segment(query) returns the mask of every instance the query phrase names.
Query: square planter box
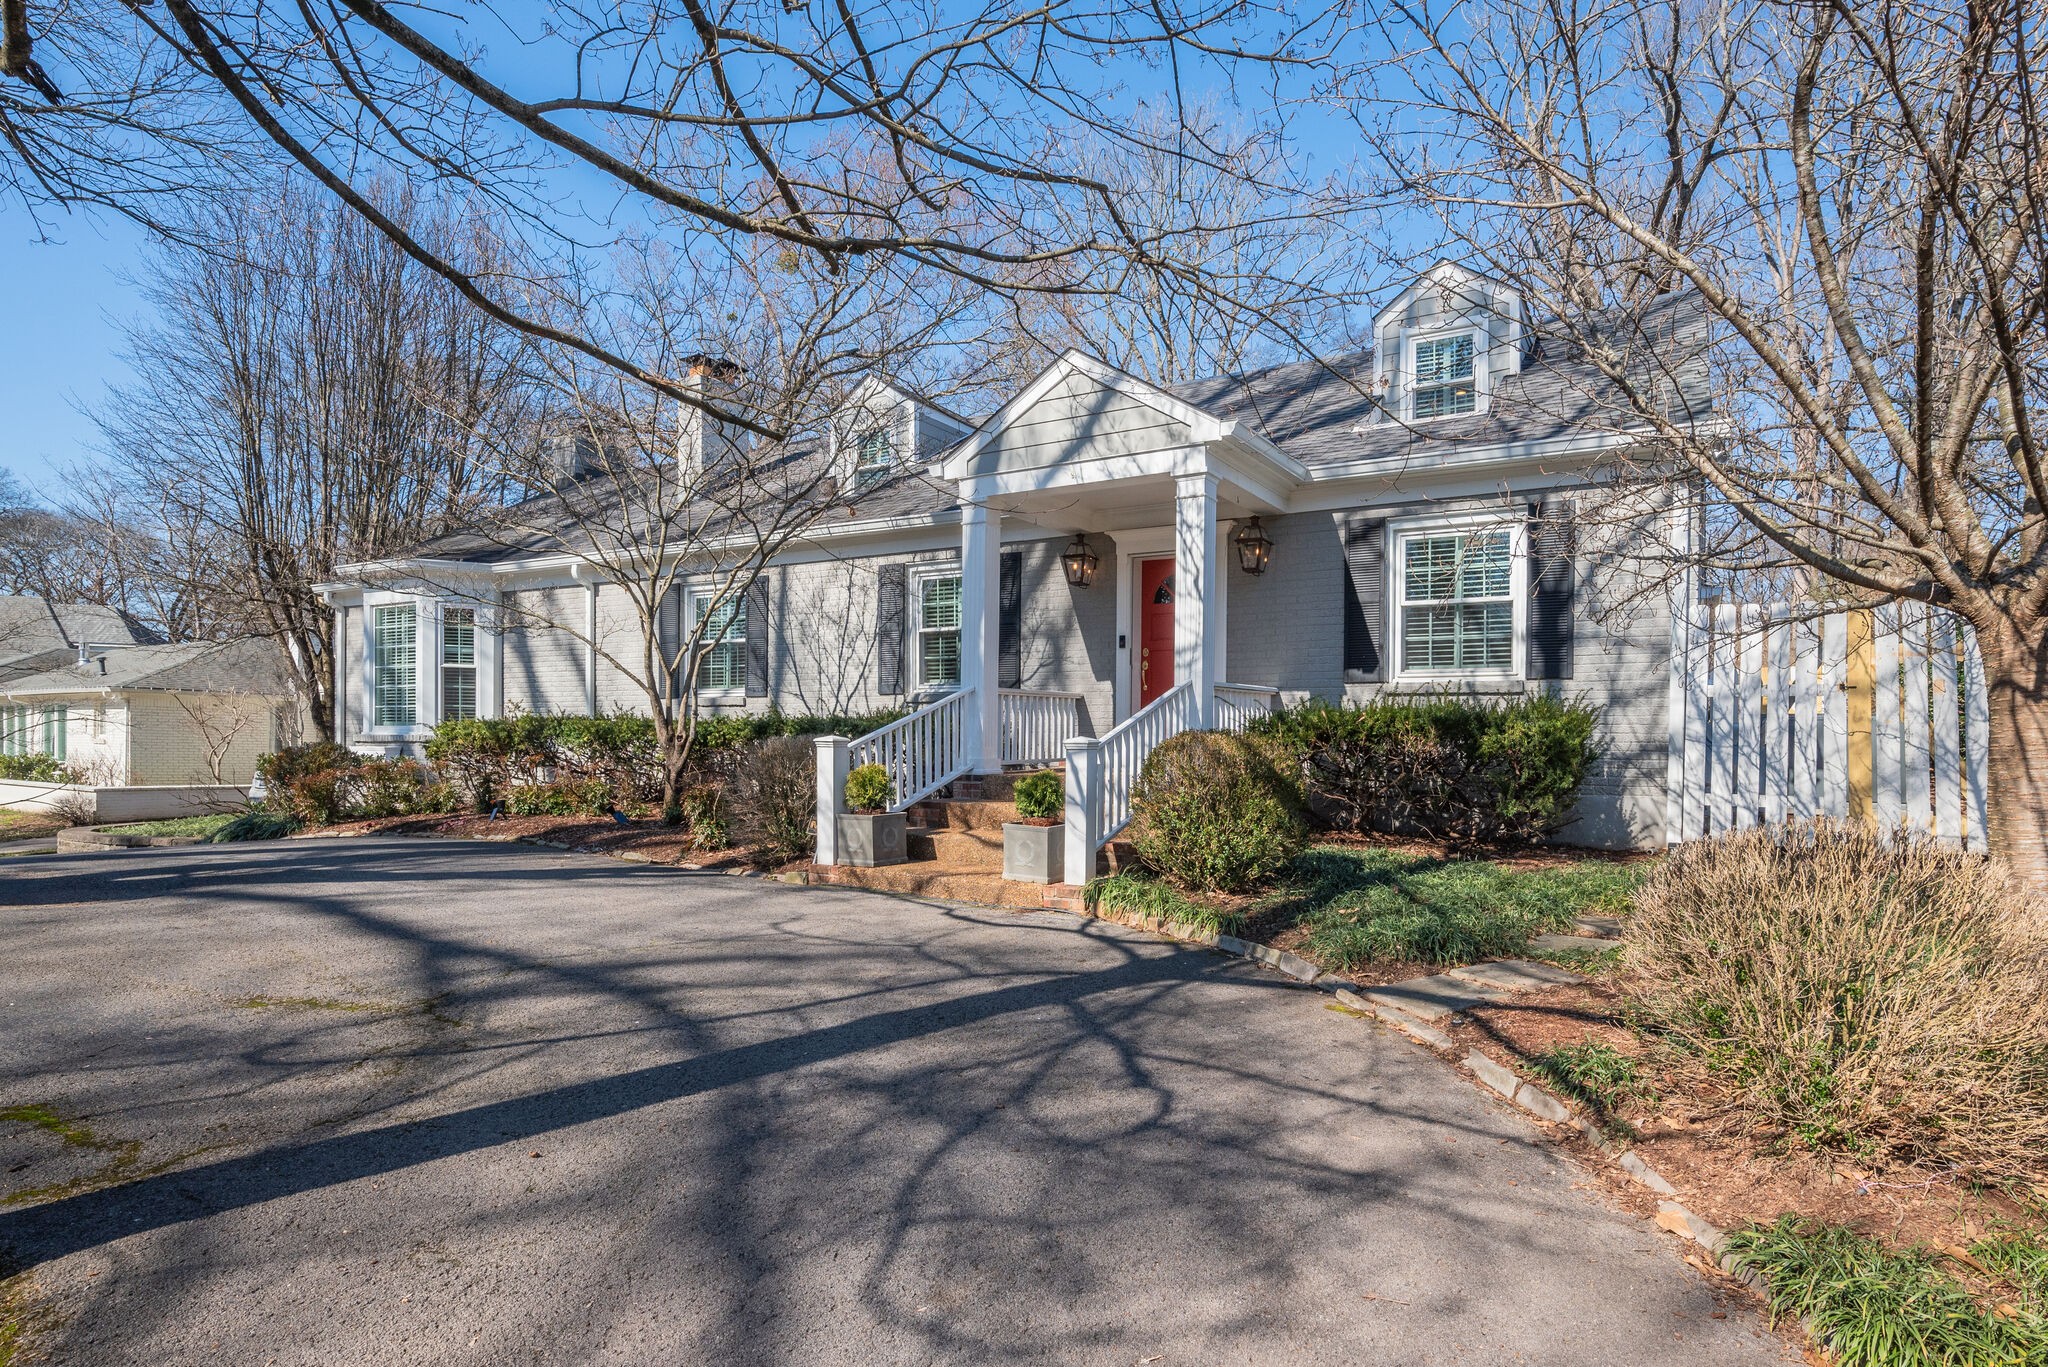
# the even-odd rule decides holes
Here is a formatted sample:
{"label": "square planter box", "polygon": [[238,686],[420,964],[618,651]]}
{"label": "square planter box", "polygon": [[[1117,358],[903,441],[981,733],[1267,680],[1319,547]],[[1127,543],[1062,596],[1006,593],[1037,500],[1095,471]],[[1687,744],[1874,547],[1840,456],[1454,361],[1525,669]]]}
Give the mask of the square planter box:
{"label": "square planter box", "polygon": [[1003,827],[1004,875],[1005,880],[1045,884],[1062,882],[1064,870],[1065,825],[1045,826],[1021,823],[1005,823]]}
{"label": "square planter box", "polygon": [[840,864],[858,867],[876,867],[904,863],[907,857],[906,846],[907,813],[842,814],[835,819],[835,831]]}

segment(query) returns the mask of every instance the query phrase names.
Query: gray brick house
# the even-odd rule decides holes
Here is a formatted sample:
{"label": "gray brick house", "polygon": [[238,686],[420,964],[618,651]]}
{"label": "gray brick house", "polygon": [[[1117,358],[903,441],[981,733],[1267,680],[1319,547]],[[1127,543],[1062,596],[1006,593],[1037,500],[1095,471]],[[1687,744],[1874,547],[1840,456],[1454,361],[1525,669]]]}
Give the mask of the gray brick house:
{"label": "gray brick house", "polygon": [[[1606,755],[1565,838],[1613,848],[1663,843],[1671,629],[1669,597],[1651,590],[1658,550],[1683,531],[1654,492],[1622,505],[1596,487],[1608,456],[1641,443],[1592,365],[1554,342],[1537,343],[1516,295],[1450,264],[1433,267],[1378,313],[1371,350],[1161,388],[1069,351],[993,413],[972,421],[878,384],[860,399],[880,425],[838,448],[849,503],[777,557],[719,628],[699,680],[706,708],[844,713],[892,704],[920,711],[888,736],[854,739],[835,762],[881,759],[897,771],[900,797],[1003,765],[1065,759],[1089,809],[1070,814],[1070,858],[1089,855],[1119,824],[1117,788],[1161,733],[1228,724],[1281,700],[1419,691],[1501,696],[1550,690],[1603,705]],[[618,611],[617,587],[577,576],[553,547],[464,546],[459,539],[422,549],[439,565],[465,565],[490,585],[481,608],[390,583],[391,561],[324,586],[344,625],[335,663],[348,743],[392,752],[413,745],[442,717],[512,710],[582,713],[643,705],[641,692],[554,621],[598,628]],[[1685,299],[1671,300],[1651,322],[1676,360],[1702,324]],[[1672,393],[1689,398],[1688,367],[1671,365]],[[493,616],[490,597],[519,611]]]}

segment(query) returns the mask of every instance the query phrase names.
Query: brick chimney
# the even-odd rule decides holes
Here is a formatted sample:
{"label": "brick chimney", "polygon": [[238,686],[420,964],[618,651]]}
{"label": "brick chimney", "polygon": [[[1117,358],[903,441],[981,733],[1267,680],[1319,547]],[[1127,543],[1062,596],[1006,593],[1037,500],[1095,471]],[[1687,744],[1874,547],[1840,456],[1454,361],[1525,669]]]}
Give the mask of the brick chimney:
{"label": "brick chimney", "polygon": [[[699,408],[685,404],[681,417],[678,457],[680,479],[688,486],[723,464],[729,464],[751,447],[751,435],[745,429],[716,419]],[[694,354],[684,358],[688,366],[686,386],[713,402],[732,402],[745,367],[727,357]]]}

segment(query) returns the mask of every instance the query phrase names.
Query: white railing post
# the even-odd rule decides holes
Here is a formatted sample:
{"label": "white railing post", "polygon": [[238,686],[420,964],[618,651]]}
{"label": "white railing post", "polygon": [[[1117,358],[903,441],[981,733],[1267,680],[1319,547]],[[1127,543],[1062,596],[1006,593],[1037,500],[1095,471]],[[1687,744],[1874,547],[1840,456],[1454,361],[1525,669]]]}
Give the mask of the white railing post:
{"label": "white railing post", "polygon": [[837,863],[836,818],[845,811],[844,789],[849,770],[848,753],[851,742],[847,737],[822,736],[815,739],[817,767],[816,830],[815,862],[821,865],[832,865]]}
{"label": "white railing post", "polygon": [[1101,740],[1093,738],[1075,738],[1067,741],[1065,748],[1066,769],[1065,788],[1065,877],[1070,884],[1084,885],[1094,876],[1097,833],[1101,828],[1102,776],[1100,761]]}

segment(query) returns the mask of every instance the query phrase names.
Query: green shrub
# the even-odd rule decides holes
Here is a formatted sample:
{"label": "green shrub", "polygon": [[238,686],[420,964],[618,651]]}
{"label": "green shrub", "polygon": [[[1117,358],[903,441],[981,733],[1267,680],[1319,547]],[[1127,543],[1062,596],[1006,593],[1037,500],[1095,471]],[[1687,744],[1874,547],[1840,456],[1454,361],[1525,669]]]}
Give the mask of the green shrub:
{"label": "green shrub", "polygon": [[1303,849],[1307,834],[1299,790],[1281,752],[1268,741],[1220,732],[1184,732],[1161,743],[1148,757],[1133,790],[1129,837],[1141,861],[1171,882],[1192,891],[1238,893],[1250,890],[1276,872]]}
{"label": "green shrub", "polygon": [[21,755],[0,755],[0,780],[60,783],[74,783],[80,781],[76,770],[61,764],[50,755],[42,753]]}
{"label": "green shrub", "polygon": [[771,737],[753,742],[744,752],[728,786],[732,806],[747,840],[758,846],[768,859],[790,860],[807,857],[813,852],[817,787],[815,749],[811,741],[795,737]]}
{"label": "green shrub", "polygon": [[517,817],[553,816],[600,816],[608,814],[613,806],[611,788],[602,778],[523,785],[511,789],[502,804],[506,815]]}
{"label": "green shrub", "polygon": [[363,762],[362,756],[342,745],[333,742],[323,741],[300,746],[282,748],[259,757],[256,764],[257,772],[271,788],[287,788],[299,778],[355,768]]}
{"label": "green shrub", "polygon": [[344,768],[325,769],[296,774],[280,788],[272,788],[269,800],[281,812],[301,824],[328,825],[351,818],[354,814],[354,799],[359,786],[354,764]]}
{"label": "green shrub", "polygon": [[1019,817],[1027,821],[1060,818],[1064,812],[1064,777],[1058,770],[1044,770],[1019,778],[1014,787],[1013,798]]}
{"label": "green shrub", "polygon": [[372,758],[354,768],[350,795],[345,803],[349,815],[373,818],[415,814],[429,809],[428,793],[436,785],[433,773],[417,761],[401,758]]}
{"label": "green shrub", "polygon": [[703,784],[682,788],[677,795],[677,820],[673,823],[687,829],[693,845],[699,849],[709,851],[724,849],[732,843],[724,789],[720,785]]}
{"label": "green shrub", "polygon": [[1259,718],[1252,729],[1285,745],[1295,756],[1314,811],[1333,826],[1419,833],[1455,840],[1514,845],[1535,841],[1568,825],[1580,787],[1598,758],[1598,710],[1585,704],[1536,695],[1493,703],[1449,698],[1379,698],[1355,707],[1314,700]]}
{"label": "green shrub", "polygon": [[244,841],[278,839],[290,836],[300,829],[300,823],[285,814],[262,808],[253,808],[236,817],[207,836],[207,843],[231,843]]}
{"label": "green shrub", "polygon": [[1674,1065],[1696,1070],[1759,1131],[1825,1151],[1848,1151],[1870,1166],[1926,1163],[1982,1180],[2037,1180],[2048,1171],[2048,911],[2013,885],[1997,863],[1909,834],[1818,822],[1745,831],[1680,846],[1645,883],[1628,923],[1628,990],[1640,1017],[1674,1045]]}
{"label": "green shrub", "polygon": [[1895,1250],[1855,1231],[1787,1214],[1773,1225],[1729,1232],[1726,1247],[1735,1271],[1759,1273],[1767,1285],[1771,1319],[1797,1318],[1838,1367],[1997,1367],[2048,1361],[2048,1322],[2038,1301],[2006,1315],[1984,1305],[1925,1248]]}
{"label": "green shrub", "polygon": [[886,811],[894,797],[895,785],[887,769],[876,762],[856,766],[849,774],[844,787],[845,799],[849,808],[855,812],[870,813]]}

